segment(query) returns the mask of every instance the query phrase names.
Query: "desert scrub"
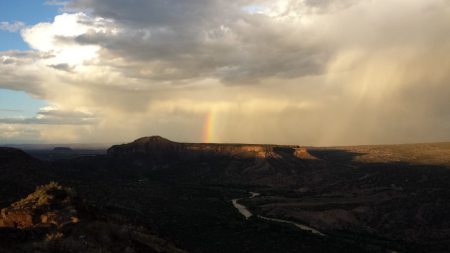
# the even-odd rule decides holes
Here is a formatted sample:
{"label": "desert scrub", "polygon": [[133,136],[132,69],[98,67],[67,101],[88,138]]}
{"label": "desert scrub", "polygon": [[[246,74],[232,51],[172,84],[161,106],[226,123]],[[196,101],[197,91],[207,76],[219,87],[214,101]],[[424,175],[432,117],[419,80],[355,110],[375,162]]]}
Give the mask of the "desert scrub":
{"label": "desert scrub", "polygon": [[57,240],[63,237],[64,236],[63,233],[59,232],[54,232],[56,233],[50,233],[46,235],[46,240],[48,241]]}
{"label": "desert scrub", "polygon": [[15,209],[44,209],[48,208],[54,199],[57,198],[67,199],[68,198],[75,197],[76,193],[70,188],[64,187],[56,182],[51,182],[48,184],[36,187],[36,190],[25,198],[13,204],[12,207]]}

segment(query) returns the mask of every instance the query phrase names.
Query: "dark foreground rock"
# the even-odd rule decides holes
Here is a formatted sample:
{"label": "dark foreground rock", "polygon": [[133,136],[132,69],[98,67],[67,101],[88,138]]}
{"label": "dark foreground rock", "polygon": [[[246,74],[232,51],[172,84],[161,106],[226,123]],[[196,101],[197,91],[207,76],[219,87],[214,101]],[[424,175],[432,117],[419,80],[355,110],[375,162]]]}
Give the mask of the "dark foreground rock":
{"label": "dark foreground rock", "polygon": [[0,223],[0,252],[111,252],[152,252],[183,253],[184,251],[178,249],[167,241],[159,238],[146,229],[127,224],[122,224],[115,222],[95,218],[95,214],[89,213],[88,209],[73,190],[53,182],[39,187],[34,192],[25,198],[14,203],[9,207],[1,210]]}

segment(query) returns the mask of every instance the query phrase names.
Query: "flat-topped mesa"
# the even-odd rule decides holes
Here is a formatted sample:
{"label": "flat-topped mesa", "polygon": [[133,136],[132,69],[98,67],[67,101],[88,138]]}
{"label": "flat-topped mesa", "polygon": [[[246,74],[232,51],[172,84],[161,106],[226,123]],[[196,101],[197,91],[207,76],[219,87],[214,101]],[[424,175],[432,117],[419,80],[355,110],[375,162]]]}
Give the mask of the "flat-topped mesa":
{"label": "flat-topped mesa", "polygon": [[263,145],[253,144],[220,144],[198,143],[182,143],[174,142],[159,136],[154,136],[150,137],[145,137],[138,139],[131,143],[120,145],[116,145],[108,149],[108,155],[116,157],[143,156],[154,159],[175,158],[188,158],[203,157],[228,156],[246,158],[259,158],[276,157],[281,153],[294,156],[298,158],[302,158],[309,157],[306,149],[296,146]]}
{"label": "flat-topped mesa", "polygon": [[174,143],[176,143],[160,136],[151,136],[149,137],[143,137],[138,139],[133,142],[134,144],[143,145],[170,145]]}
{"label": "flat-topped mesa", "polygon": [[173,156],[178,155],[183,152],[184,148],[183,144],[170,141],[166,139],[159,136],[153,136],[151,137],[146,137],[140,138],[131,143],[119,145],[115,145],[107,150],[108,155],[117,156],[144,155],[150,155],[153,157],[169,157]]}

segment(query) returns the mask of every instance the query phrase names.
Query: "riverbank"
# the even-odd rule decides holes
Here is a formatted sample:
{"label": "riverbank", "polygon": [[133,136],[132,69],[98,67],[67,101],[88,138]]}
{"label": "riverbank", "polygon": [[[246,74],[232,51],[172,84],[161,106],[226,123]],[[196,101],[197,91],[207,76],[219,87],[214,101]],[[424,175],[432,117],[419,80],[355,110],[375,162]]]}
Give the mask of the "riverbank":
{"label": "riverbank", "polygon": [[[264,220],[281,223],[289,224],[293,225],[301,230],[310,232],[317,235],[324,236],[325,236],[325,234],[315,229],[303,224],[301,224],[291,221],[280,219],[267,217],[259,215],[256,215],[257,218]],[[244,198],[240,198],[238,199],[233,199],[232,202],[233,206],[247,219],[248,219],[254,215],[246,206],[239,203],[237,202],[239,201],[243,199]],[[260,195],[260,193],[252,192],[250,192],[250,196],[248,199],[254,198]]]}

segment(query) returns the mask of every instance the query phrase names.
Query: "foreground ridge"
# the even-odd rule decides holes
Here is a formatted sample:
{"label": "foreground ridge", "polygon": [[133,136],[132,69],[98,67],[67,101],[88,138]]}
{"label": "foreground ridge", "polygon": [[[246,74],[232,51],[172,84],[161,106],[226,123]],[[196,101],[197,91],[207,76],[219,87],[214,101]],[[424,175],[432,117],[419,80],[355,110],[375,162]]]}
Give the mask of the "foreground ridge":
{"label": "foreground ridge", "polygon": [[74,190],[54,182],[37,187],[35,191],[24,198],[1,210],[0,223],[0,252],[77,252],[137,252],[141,253],[154,252],[181,253],[185,252],[175,247],[169,242],[159,238],[146,229],[127,224],[123,224],[98,218],[96,214],[79,198]]}

